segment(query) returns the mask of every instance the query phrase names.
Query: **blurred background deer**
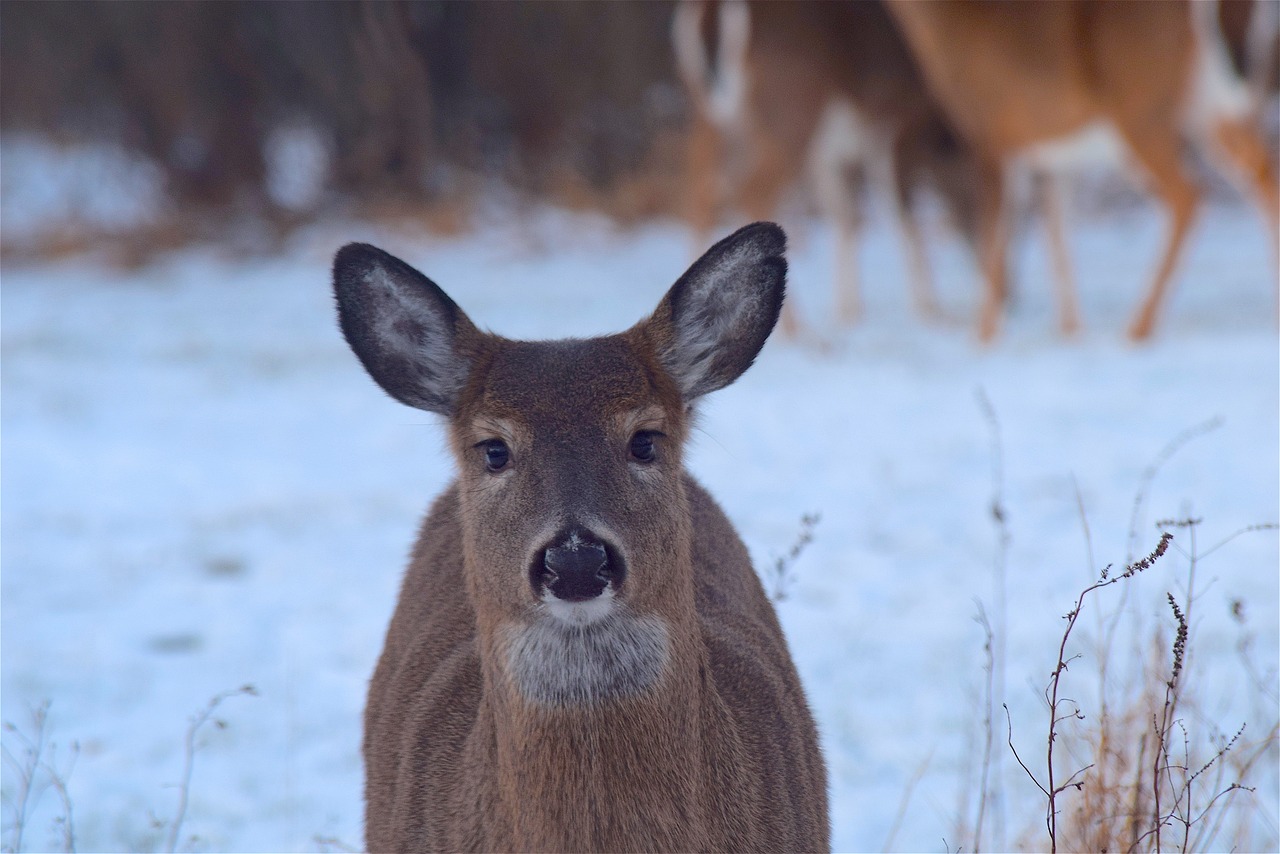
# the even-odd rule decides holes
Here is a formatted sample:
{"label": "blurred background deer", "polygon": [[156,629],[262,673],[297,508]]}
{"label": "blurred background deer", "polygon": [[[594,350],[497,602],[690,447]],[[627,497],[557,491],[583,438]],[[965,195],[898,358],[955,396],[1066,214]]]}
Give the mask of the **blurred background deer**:
{"label": "blurred background deer", "polygon": [[[688,145],[688,219],[697,243],[704,243],[726,205],[751,219],[779,217],[790,192],[804,187],[835,232],[835,289],[837,318],[847,323],[860,313],[855,236],[864,219],[864,184],[884,190],[904,245],[913,300],[920,315],[934,318],[938,312],[919,215],[920,193],[931,187],[939,193],[954,224],[971,243],[974,237],[977,160],[931,96],[906,45],[881,2],[792,3],[689,0],[677,6],[673,23],[673,41],[678,69],[693,108]],[[794,335],[800,325],[791,302],[784,309],[783,330]]]}
{"label": "blurred background deer", "polygon": [[[1230,58],[1216,4],[1167,0],[1139,3],[1098,3],[1076,0],[1048,3],[953,2],[890,0],[890,6],[945,109],[980,157],[982,198],[979,203],[980,254],[986,283],[979,323],[979,337],[989,341],[997,332],[1006,296],[1004,262],[1008,245],[1008,212],[1003,187],[1006,167],[1020,155],[1035,161],[1045,147],[1100,125],[1117,134],[1170,216],[1166,243],[1146,294],[1127,331],[1133,340],[1149,337],[1203,192],[1183,163],[1183,146],[1189,142],[1215,161],[1236,169],[1268,219],[1273,238],[1280,225],[1280,195],[1275,172],[1258,127],[1260,102]],[[1246,38],[1255,55],[1267,43],[1264,37]],[[1273,4],[1252,12],[1258,22],[1274,12]]]}
{"label": "blurred background deer", "polygon": [[[1168,237],[1129,334],[1150,335],[1206,184],[1184,157],[1190,149],[1224,165],[1275,222],[1277,4],[1250,0],[1024,4],[904,2],[712,2],[621,4],[389,2],[382,3],[266,4],[21,4],[8,6],[0,38],[0,131],[6,140],[48,139],[120,150],[147,181],[124,180],[128,192],[155,187],[137,206],[154,212],[128,220],[69,201],[46,228],[6,228],[0,242],[5,257],[44,257],[101,245],[126,264],[190,240],[230,238],[252,249],[267,247],[308,223],[340,212],[401,223],[426,233],[455,233],[484,223],[493,212],[542,204],[601,212],[623,227],[676,217],[702,242],[721,217],[780,217],[800,233],[816,219],[835,236],[835,315],[848,321],[860,312],[859,279],[882,286],[884,270],[858,271],[856,237],[877,211],[865,189],[874,187],[901,236],[913,301],[923,315],[936,311],[928,257],[940,229],[926,227],[931,194],[977,257],[983,287],[978,328],[982,339],[994,337],[1008,302],[1009,244],[1017,217],[1016,175],[1036,175],[1063,331],[1075,329],[1078,315],[1064,222],[1083,185],[1076,167],[1058,169],[1064,144],[1093,128],[1108,127],[1132,157],[1111,175],[1144,177],[1170,220]],[[24,170],[9,168],[5,187],[17,187]],[[799,317],[788,313],[783,328],[794,332]]]}

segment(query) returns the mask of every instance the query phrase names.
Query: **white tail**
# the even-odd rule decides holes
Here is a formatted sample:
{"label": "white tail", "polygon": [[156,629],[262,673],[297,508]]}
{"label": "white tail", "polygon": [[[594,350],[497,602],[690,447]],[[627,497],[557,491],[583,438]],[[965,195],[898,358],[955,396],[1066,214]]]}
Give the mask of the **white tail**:
{"label": "white tail", "polygon": [[367,245],[350,244],[335,259],[334,280],[342,332],[371,375],[393,398],[446,417],[458,478],[434,504],[421,529],[370,688],[365,720],[366,842],[369,851],[814,851],[829,848],[826,777],[813,722],[777,620],[741,541],[713,499],[685,472],[682,461],[694,400],[731,383],[752,363],[779,316],[785,282],[784,235],[773,224],[755,224],[716,244],[672,287],[653,315],[622,334],[587,340],[520,342],[481,332],[435,284],[401,261]]}
{"label": "white tail", "polygon": [[1210,156],[1233,163],[1268,217],[1273,233],[1280,227],[1280,188],[1256,125],[1256,101],[1230,65],[1219,29],[1216,3],[1157,0],[1130,3],[1065,0],[1050,3],[938,2],[931,0],[890,0],[891,7],[940,101],[983,162],[983,195],[979,205],[980,253],[986,285],[978,332],[985,341],[995,337],[1005,298],[1004,264],[1009,229],[1002,185],[1006,165],[1016,157],[1100,123],[1113,128],[1141,168],[1171,218],[1166,244],[1146,295],[1128,329],[1132,339],[1149,337],[1202,193],[1181,164],[1183,141],[1198,143]]}
{"label": "white tail", "polygon": [[[688,219],[699,242],[713,229],[721,203],[727,199],[752,220],[777,217],[787,192],[807,181],[822,214],[836,228],[836,314],[849,322],[860,312],[854,242],[863,217],[859,195],[866,180],[888,189],[906,250],[915,305],[923,315],[937,314],[927,257],[915,210],[916,195],[923,186],[936,187],[961,230],[972,228],[977,164],[932,99],[896,26],[878,2],[761,2],[689,0],[678,5],[672,25],[677,67],[695,108],[688,152],[689,190]],[[784,333],[795,334],[800,323],[789,307],[782,318]]]}

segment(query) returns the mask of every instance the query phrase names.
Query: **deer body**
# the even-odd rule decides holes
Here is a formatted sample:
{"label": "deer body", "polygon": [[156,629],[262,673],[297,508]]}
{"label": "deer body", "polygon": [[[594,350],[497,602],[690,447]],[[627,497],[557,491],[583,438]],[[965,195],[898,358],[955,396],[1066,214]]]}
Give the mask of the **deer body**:
{"label": "deer body", "polygon": [[729,521],[680,462],[693,399],[732,381],[749,365],[777,318],[785,273],[780,229],[757,224],[717,244],[672,289],[653,316],[618,336],[556,342],[516,342],[478,331],[446,295],[413,269],[369,246],[346,247],[335,262],[335,284],[344,334],[377,382],[401,401],[446,415],[459,478],[433,505],[418,537],[370,690],[365,718],[366,842],[370,851],[813,850],[829,847],[825,771],[808,707],[774,612]]}
{"label": "deer body", "polygon": [[1004,167],[1010,160],[1100,122],[1112,127],[1145,174],[1170,216],[1166,244],[1146,296],[1128,330],[1135,340],[1149,336],[1202,193],[1182,164],[1183,142],[1194,142],[1208,154],[1234,165],[1259,201],[1273,231],[1280,226],[1280,196],[1276,176],[1256,126],[1256,108],[1242,79],[1230,67],[1214,4],[1164,0],[1145,2],[1093,2],[1066,0],[1051,3],[939,2],[932,0],[888,0],[935,93],[960,132],[978,153],[983,177],[978,208],[979,249],[987,285],[980,322],[980,337],[990,339],[997,331],[1005,293],[1003,264],[1009,229],[1002,185]]}
{"label": "deer body", "polygon": [[[854,245],[862,217],[860,194],[865,180],[888,189],[907,254],[914,300],[922,315],[937,314],[915,203],[923,187],[936,188],[964,236],[972,239],[978,180],[977,162],[929,91],[909,49],[880,2],[758,2],[689,0],[678,6],[672,25],[678,69],[694,108],[688,155],[690,189],[688,219],[700,244],[711,230],[721,201],[736,203],[750,219],[777,216],[786,192],[807,180],[821,213],[834,225],[836,236],[836,296],[839,316],[848,322],[859,313]],[[784,325],[797,323],[784,312]]]}

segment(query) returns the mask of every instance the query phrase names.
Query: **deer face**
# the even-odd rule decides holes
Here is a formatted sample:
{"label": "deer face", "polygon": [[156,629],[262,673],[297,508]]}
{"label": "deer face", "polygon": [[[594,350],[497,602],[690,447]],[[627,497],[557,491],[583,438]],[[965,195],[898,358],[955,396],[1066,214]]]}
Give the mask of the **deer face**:
{"label": "deer face", "polygon": [[450,426],[458,464],[468,579],[474,598],[499,607],[508,620],[552,619],[570,626],[584,626],[610,617],[624,603],[634,611],[654,610],[676,577],[684,498],[681,483],[681,446],[686,434],[686,414],[677,389],[636,336],[614,336],[592,340],[530,343],[493,339],[484,365],[477,367]]}
{"label": "deer face", "polygon": [[407,404],[447,416],[458,471],[465,582],[481,625],[507,646],[511,674],[527,697],[550,703],[577,702],[641,690],[661,674],[667,622],[693,614],[691,528],[683,486],[682,449],[694,400],[735,380],[752,362],[779,315],[785,279],[783,232],[769,223],[747,227],[716,245],[672,287],[653,315],[620,335],[584,340],[522,343],[481,332],[436,285],[406,264],[372,247],[353,243],[337,253],[334,276],[342,332],[371,375],[390,395]]}

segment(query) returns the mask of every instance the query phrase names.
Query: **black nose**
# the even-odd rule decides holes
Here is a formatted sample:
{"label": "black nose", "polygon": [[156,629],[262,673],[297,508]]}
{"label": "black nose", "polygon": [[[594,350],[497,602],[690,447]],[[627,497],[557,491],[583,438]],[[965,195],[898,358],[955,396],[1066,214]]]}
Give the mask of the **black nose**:
{"label": "black nose", "polygon": [[543,553],[541,572],[535,580],[535,588],[540,582],[558,598],[567,601],[586,601],[600,596],[611,580],[615,580],[618,574],[605,545],[589,535],[579,532],[571,532],[567,536],[555,538],[558,544],[547,548]]}

